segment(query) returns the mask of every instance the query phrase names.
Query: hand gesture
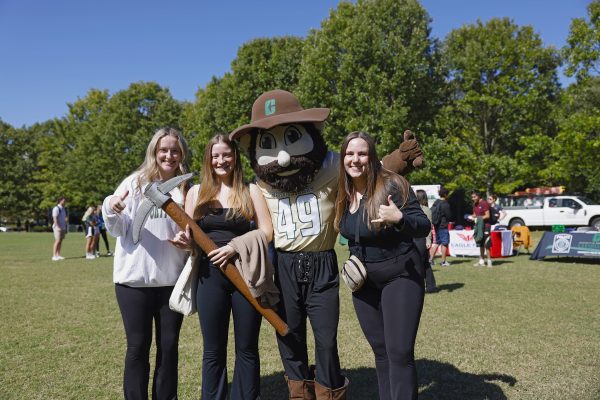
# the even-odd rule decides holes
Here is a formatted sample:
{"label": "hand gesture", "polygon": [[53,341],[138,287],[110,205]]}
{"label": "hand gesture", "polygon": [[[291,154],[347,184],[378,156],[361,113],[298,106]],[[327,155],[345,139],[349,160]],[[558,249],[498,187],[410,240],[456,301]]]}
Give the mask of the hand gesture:
{"label": "hand gesture", "polygon": [[236,251],[230,245],[226,245],[208,253],[209,258],[212,263],[220,268],[224,268],[230,258],[236,254]]}
{"label": "hand gesture", "polygon": [[385,168],[402,175],[406,175],[416,168],[421,167],[424,162],[423,154],[420,146],[413,132],[409,130],[404,131],[404,141],[400,144],[399,148],[395,150],[390,154],[383,157],[382,163]]}
{"label": "hand gesture", "polygon": [[173,240],[169,240],[169,242],[178,248],[188,251],[192,250],[192,240],[189,225],[186,225],[186,229],[178,232]]}
{"label": "hand gesture", "polygon": [[378,219],[372,220],[371,223],[381,223],[385,225],[392,225],[398,223],[403,217],[403,213],[401,212],[393,201],[391,195],[388,195],[388,205],[384,204],[380,205],[378,215]]}
{"label": "hand gesture", "polygon": [[118,214],[119,214],[125,209],[126,205],[124,201],[128,197],[129,191],[126,191],[123,195],[119,196],[113,196],[109,202],[109,206],[112,210],[114,212]]}

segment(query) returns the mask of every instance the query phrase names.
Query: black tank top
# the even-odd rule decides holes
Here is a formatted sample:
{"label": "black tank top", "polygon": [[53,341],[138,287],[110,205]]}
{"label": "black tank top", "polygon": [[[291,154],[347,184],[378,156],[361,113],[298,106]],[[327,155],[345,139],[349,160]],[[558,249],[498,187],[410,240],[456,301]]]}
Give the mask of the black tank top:
{"label": "black tank top", "polygon": [[214,241],[216,245],[220,247],[228,244],[230,240],[247,232],[255,228],[254,222],[239,216],[234,217],[230,219],[225,218],[228,208],[211,208],[207,214],[197,221],[200,228]]}

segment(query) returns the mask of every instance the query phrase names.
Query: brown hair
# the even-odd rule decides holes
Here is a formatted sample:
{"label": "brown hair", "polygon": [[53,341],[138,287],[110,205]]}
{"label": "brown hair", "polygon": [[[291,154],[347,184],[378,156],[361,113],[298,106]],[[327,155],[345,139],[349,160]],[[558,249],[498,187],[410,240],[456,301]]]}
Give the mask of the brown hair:
{"label": "brown hair", "polygon": [[366,199],[365,204],[365,211],[367,215],[367,225],[370,230],[381,230],[381,223],[376,223],[372,224],[371,220],[378,218],[379,206],[383,204],[388,204],[387,197],[391,192],[396,190],[400,192],[400,196],[402,203],[401,210],[406,205],[410,188],[409,183],[401,176],[384,168],[381,164],[377,155],[375,142],[371,136],[364,132],[356,131],[348,134],[344,140],[340,152],[340,165],[336,203],[334,225],[335,229],[339,231],[341,219],[352,198],[355,196],[356,192],[352,180],[347,174],[344,167],[344,159],[346,150],[350,141],[357,138],[365,140],[368,146],[368,164],[366,165],[367,187],[365,195]]}
{"label": "brown hair", "polygon": [[416,191],[416,198],[420,205],[424,206],[428,206],[428,197],[426,191],[420,189]]}
{"label": "brown hair", "polygon": [[205,148],[202,168],[201,173],[201,183],[197,201],[194,210],[194,218],[198,219],[205,215],[208,211],[210,204],[218,194],[220,189],[220,184],[213,170],[212,163],[212,149],[215,144],[222,143],[228,146],[232,150],[234,158],[234,163],[232,173],[232,188],[229,200],[229,209],[226,215],[227,220],[239,216],[249,220],[253,218],[254,212],[252,201],[248,187],[243,178],[243,173],[239,150],[236,144],[232,141],[224,134],[217,134],[208,142]]}

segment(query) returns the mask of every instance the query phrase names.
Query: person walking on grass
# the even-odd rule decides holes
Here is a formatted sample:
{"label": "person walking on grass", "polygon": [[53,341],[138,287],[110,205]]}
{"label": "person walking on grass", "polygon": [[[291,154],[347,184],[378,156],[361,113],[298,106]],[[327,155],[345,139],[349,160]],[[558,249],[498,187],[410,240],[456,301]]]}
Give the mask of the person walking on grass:
{"label": "person walking on grass", "polygon": [[[422,258],[425,270],[425,280],[426,286],[425,293],[436,293],[439,291],[437,287],[435,277],[430,262],[429,253],[432,243],[432,233],[430,232],[426,238],[415,238],[414,241]],[[432,213],[428,206],[428,202],[427,193],[423,190],[417,190],[416,193],[417,200],[428,219],[431,223],[432,217]]]}
{"label": "person walking on grass", "polygon": [[[117,302],[121,313],[127,343],[123,379],[123,390],[125,399],[148,399],[150,375],[150,353],[153,337],[156,337],[156,356],[151,391],[153,400],[177,399],[178,382],[178,344],[183,315],[171,310],[168,303],[175,284],[185,264],[187,252],[172,245],[168,240],[173,239],[180,230],[177,224],[161,209],[157,209],[146,221],[138,243],[133,240],[133,222],[144,197],[144,189],[153,182],[164,182],[187,172],[188,147],[185,140],[177,130],[170,128],[162,128],[155,133],[147,147],[144,161],[138,169],[122,181],[114,193],[104,199],[102,212],[108,232],[117,238],[114,257],[113,278]],[[185,183],[168,193],[176,204],[183,205],[187,186]]]}
{"label": "person walking on grass", "polygon": [[53,254],[52,261],[59,261],[65,259],[61,255],[61,251],[62,243],[67,233],[67,218],[65,206],[66,202],[66,198],[64,196],[60,196],[57,200],[57,204],[52,210],[52,218],[53,222],[52,227],[54,235]]}
{"label": "person walking on grass", "polygon": [[95,247],[97,239],[97,221],[95,216],[96,212],[94,207],[90,206],[83,215],[82,219],[85,229],[85,237],[86,241],[85,243],[86,259],[96,259],[95,251]]}
{"label": "person walking on grass", "polygon": [[490,207],[487,201],[483,199],[481,193],[474,190],[471,195],[471,198],[473,202],[473,210],[468,219],[474,222],[474,237],[476,244],[479,248],[480,252],[480,257],[478,263],[475,263],[474,266],[485,266],[485,261],[484,259],[487,252],[487,267],[492,268],[491,251],[490,253],[491,241],[489,240],[490,234],[490,220],[491,216]]}
{"label": "person walking on grass", "polygon": [[439,246],[441,256],[441,266],[446,267],[450,265],[447,261],[447,249],[449,245],[450,238],[449,234],[448,225],[451,219],[451,209],[448,200],[449,190],[441,186],[438,192],[440,199],[437,199],[432,206],[432,219],[435,235],[435,241],[430,250],[430,264],[435,266],[435,257]]}

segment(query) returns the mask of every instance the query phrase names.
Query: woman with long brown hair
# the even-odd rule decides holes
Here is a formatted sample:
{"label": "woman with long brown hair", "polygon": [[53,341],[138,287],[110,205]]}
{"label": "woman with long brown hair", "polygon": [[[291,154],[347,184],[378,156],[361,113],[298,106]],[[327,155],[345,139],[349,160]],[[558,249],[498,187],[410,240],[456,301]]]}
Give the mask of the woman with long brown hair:
{"label": "woman with long brown hair", "polygon": [[[218,268],[237,254],[232,241],[239,237],[250,233],[256,226],[265,246],[272,239],[273,229],[266,201],[257,187],[244,182],[241,160],[237,146],[224,135],[216,135],[206,144],[201,175],[201,184],[191,188],[184,205],[186,212],[195,219],[204,232],[220,247],[206,255],[199,255],[199,276],[196,298],[204,351],[202,365],[202,399],[224,400],[228,397],[226,360],[230,313],[233,313],[235,341],[235,366],[230,397],[234,399],[253,400],[260,398],[260,364],[258,348],[258,339],[262,317],[224,275]],[[177,235],[173,243],[178,247],[191,250],[189,228]],[[275,288],[271,276],[267,276],[268,284]]]}
{"label": "woman with long brown hair", "polygon": [[367,280],[361,288],[353,293],[353,302],[360,325],[374,353],[378,380],[380,399],[416,399],[418,394],[417,379],[414,358],[414,346],[424,298],[424,268],[413,239],[427,236],[431,225],[420,207],[410,186],[404,178],[383,168],[377,156],[374,140],[367,133],[353,132],[346,136],[341,148],[341,161],[336,209],[335,226],[348,241],[351,254],[359,258],[367,268]]}

